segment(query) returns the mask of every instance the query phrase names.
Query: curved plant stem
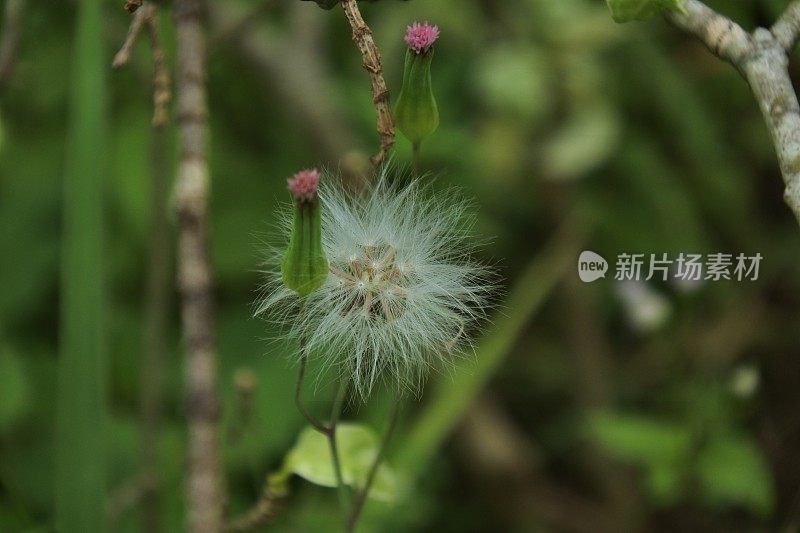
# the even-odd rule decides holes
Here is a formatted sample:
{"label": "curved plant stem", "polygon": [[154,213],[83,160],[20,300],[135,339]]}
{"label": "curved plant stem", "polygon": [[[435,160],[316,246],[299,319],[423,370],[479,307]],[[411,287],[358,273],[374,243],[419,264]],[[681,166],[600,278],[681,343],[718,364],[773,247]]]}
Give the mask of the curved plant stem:
{"label": "curved plant stem", "polygon": [[337,483],[337,488],[340,505],[345,516],[349,515],[350,503],[350,495],[347,487],[344,482],[341,466],[336,437],[336,429],[339,420],[349,384],[349,379],[342,379],[335,398],[330,418],[330,423],[327,433],[331,451],[333,466]]}
{"label": "curved plant stem", "polygon": [[343,477],[336,436],[336,429],[341,415],[349,384],[349,379],[341,379],[334,401],[328,425],[326,426],[307,410],[302,401],[302,385],[305,375],[307,363],[307,356],[302,354],[295,391],[295,403],[299,411],[313,428],[324,435],[328,439],[336,482],[339,501],[342,513],[347,518],[350,514],[350,495]]}
{"label": "curved plant stem", "polygon": [[296,384],[295,393],[295,404],[299,411],[314,429],[328,436],[331,430],[323,424],[312,414],[306,408],[302,401],[302,385],[304,380],[307,363],[307,356],[301,355],[300,367]]}
{"label": "curved plant stem", "polygon": [[389,442],[394,432],[399,415],[401,403],[399,399],[395,399],[391,408],[389,424],[382,440],[376,456],[368,474],[364,487],[356,494],[351,515],[348,520],[347,527],[347,531],[354,532],[356,528],[371,487],[373,483],[379,467],[382,462],[387,450]]}

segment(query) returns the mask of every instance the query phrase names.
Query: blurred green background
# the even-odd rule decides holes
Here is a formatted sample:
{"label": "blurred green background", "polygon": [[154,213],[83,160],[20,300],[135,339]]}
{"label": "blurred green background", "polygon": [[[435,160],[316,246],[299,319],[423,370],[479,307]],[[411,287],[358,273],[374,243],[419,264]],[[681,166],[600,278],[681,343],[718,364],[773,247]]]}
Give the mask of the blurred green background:
{"label": "blurred green background", "polygon": [[[438,24],[442,34],[433,64],[433,80],[441,114],[441,128],[422,145],[422,169],[436,176],[437,186],[456,185],[475,200],[480,237],[490,240],[483,259],[497,264],[505,281],[495,318],[477,337],[475,354],[430,379],[420,400],[408,400],[388,460],[404,487],[393,504],[368,503],[364,531],[797,531],[800,526],[800,336],[800,230],[782,199],[783,186],[773,149],[749,90],[734,70],[661,20],[616,26],[602,2],[586,0],[386,0],[361,6],[384,56],[386,80],[396,97],[402,73],[405,26],[418,19]],[[341,10],[323,11],[312,2],[229,0],[213,2],[209,18],[210,144],[213,264],[215,268],[223,451],[230,516],[240,514],[259,497],[266,474],[277,469],[305,423],[292,404],[296,367],[268,323],[251,317],[260,277],[261,242],[270,235],[274,207],[286,199],[285,178],[302,167],[325,166],[357,175],[378,146],[368,81]],[[15,66],[0,89],[0,532],[54,530],[55,431],[64,173],[75,67],[76,2],[24,1]],[[139,531],[155,508],[161,531],[183,528],[184,414],[179,316],[173,283],[163,304],[168,327],[161,367],[144,368],[147,278],[152,239],[151,66],[147,39],[141,39],[127,68],[111,71],[111,58],[124,39],[130,19],[118,1],[103,1],[102,29],[93,49],[108,66],[107,133],[104,137],[105,248],[99,268],[105,271],[104,321],[108,363],[108,420],[85,438],[107,448],[109,513],[113,531]],[[585,285],[577,279],[576,256],[584,248],[612,259],[620,253],[762,253],[760,279],[749,282],[620,285],[611,278]],[[294,478],[290,498],[273,527],[277,531],[328,531],[340,524],[334,491]],[[143,388],[163,378],[162,417],[155,447],[162,482],[153,505],[140,506]],[[719,0],[709,3],[748,29],[773,22],[786,0]],[[344,417],[383,428],[388,401],[379,393],[368,405],[352,405]],[[160,22],[170,68],[174,61],[174,32],[169,11],[161,9]],[[323,409],[333,391],[310,380],[306,394],[313,409]],[[395,163],[408,164],[411,146],[399,136]],[[157,231],[173,249],[172,211]],[[172,125],[158,143],[174,154],[175,133]]]}

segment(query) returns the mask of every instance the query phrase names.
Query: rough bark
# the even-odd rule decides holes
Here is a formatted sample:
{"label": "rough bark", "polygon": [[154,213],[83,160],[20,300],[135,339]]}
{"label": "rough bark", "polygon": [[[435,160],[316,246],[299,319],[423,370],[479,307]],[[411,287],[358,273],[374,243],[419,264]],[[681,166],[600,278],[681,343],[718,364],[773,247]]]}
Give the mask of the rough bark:
{"label": "rough bark", "polygon": [[698,0],[685,0],[685,13],[671,13],[667,16],[673,24],[700,39],[712,53],[734,65],[750,85],[772,139],[779,162],[785,185],[784,199],[800,223],[800,104],[788,73],[789,54],[797,40],[800,29],[800,0],[793,1],[779,18],[771,29],[757,28],[750,34],[728,18],[716,12]]}
{"label": "rough bark", "polygon": [[202,0],[174,0],[177,41],[177,115],[179,130],[180,154],[175,194],[179,226],[178,271],[184,338],[186,345],[185,371],[188,432],[188,457],[186,485],[188,530],[192,532],[220,532],[223,524],[221,477],[219,459],[218,427],[219,409],[216,393],[216,363],[212,293],[212,271],[209,257],[208,220],[209,172],[206,154],[207,135],[206,46],[203,21],[204,7]]}

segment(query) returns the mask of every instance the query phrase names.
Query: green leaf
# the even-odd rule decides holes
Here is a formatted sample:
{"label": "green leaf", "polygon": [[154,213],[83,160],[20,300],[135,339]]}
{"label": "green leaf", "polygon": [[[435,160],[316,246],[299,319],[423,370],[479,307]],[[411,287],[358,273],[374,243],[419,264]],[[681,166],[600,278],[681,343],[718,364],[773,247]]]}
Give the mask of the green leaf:
{"label": "green leaf", "polygon": [[737,504],[742,505],[761,515],[768,515],[774,507],[775,499],[772,477],[767,464],[759,448],[749,437],[738,435],[730,435],[710,442],[701,452],[698,458],[697,473],[704,494],[709,501],[718,504]]}
{"label": "green leaf", "polygon": [[[327,437],[312,427],[307,427],[301,432],[296,444],[286,456],[281,471],[270,478],[272,484],[277,487],[291,474],[295,474],[317,485],[328,487],[336,487],[336,479],[329,444]],[[338,425],[336,434],[341,462],[342,474],[344,483],[358,489],[364,486],[370,469],[377,454],[380,440],[371,429],[363,425],[344,423]],[[391,502],[395,500],[397,495],[397,476],[391,468],[384,463],[379,467],[368,496],[381,501]]]}
{"label": "green leaf", "polygon": [[619,23],[626,22],[633,20],[642,20],[653,16],[663,11],[668,10],[681,13],[685,13],[684,8],[684,0],[605,0],[614,20]]}
{"label": "green leaf", "polygon": [[590,419],[589,428],[592,438],[607,451],[620,459],[646,465],[669,464],[677,464],[690,453],[691,435],[688,428],[675,424],[659,421],[639,416],[605,412],[598,412]]}

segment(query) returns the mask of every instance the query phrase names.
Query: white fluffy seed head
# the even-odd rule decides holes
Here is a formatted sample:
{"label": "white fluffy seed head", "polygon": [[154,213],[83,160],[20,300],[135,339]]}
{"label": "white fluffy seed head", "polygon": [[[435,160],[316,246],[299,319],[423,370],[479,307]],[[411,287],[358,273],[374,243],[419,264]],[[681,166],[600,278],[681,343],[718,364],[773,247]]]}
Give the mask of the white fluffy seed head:
{"label": "white fluffy seed head", "polygon": [[[398,388],[418,393],[428,370],[442,366],[470,346],[468,334],[476,323],[485,317],[489,299],[495,287],[491,270],[477,263],[473,257],[476,246],[472,234],[474,219],[469,213],[469,204],[453,192],[439,193],[415,181],[403,186],[389,184],[385,169],[373,185],[360,195],[346,192],[337,176],[324,176],[320,189],[323,248],[330,265],[328,278],[321,288],[302,299],[282,284],[279,265],[283,249],[273,248],[267,261],[266,280],[256,314],[264,315],[286,326],[288,337],[302,339],[300,357],[319,357],[324,367],[335,366],[344,378],[349,378],[362,398],[366,398],[377,381],[382,380]],[[288,209],[279,223],[284,241],[288,240],[291,223]]]}

